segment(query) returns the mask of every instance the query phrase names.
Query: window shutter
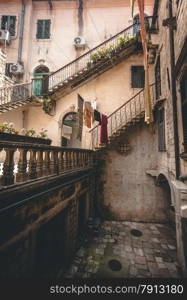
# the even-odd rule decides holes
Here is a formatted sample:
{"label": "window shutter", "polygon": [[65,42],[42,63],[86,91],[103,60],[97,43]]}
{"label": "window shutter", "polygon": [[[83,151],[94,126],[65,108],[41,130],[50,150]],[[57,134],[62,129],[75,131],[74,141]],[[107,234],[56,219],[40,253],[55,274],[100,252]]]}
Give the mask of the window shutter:
{"label": "window shutter", "polygon": [[49,39],[50,37],[50,32],[51,20],[38,20],[37,23],[37,31],[36,38],[39,39]]}
{"label": "window shutter", "polygon": [[158,147],[159,151],[164,151],[166,150],[165,139],[165,113],[164,108],[163,108],[158,111],[159,115],[158,116]]}
{"label": "window shutter", "polygon": [[45,20],[44,33],[44,38],[49,39],[50,37],[50,32],[51,20]]}
{"label": "window shutter", "polygon": [[9,31],[11,36],[15,36],[16,30],[16,16],[10,16],[9,19],[8,29]]}
{"label": "window shutter", "polygon": [[8,21],[8,16],[2,16],[1,21],[1,29],[5,30],[8,24],[7,25]]}
{"label": "window shutter", "polygon": [[145,76],[144,67],[142,66],[132,66],[131,69],[131,87],[134,88],[144,88],[145,80]]}
{"label": "window shutter", "polygon": [[42,38],[43,33],[42,35],[43,31],[43,20],[38,20],[37,23],[37,31],[36,38],[38,39]]}
{"label": "window shutter", "polygon": [[156,99],[159,99],[161,95],[161,81],[160,66],[160,55],[157,60],[156,66],[155,69],[155,77],[156,93]]}

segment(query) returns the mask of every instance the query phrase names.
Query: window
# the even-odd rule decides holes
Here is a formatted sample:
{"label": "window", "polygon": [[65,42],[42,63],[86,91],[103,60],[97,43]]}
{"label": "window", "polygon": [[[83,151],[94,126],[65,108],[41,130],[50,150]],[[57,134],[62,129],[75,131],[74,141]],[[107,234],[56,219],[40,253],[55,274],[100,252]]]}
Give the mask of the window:
{"label": "window", "polygon": [[162,109],[158,110],[158,150],[161,151],[166,151],[165,138],[165,111],[163,107]]}
{"label": "window", "polygon": [[184,147],[185,153],[187,150],[187,70],[186,70],[181,80],[180,86],[181,88],[181,100],[182,114],[183,132]]}
{"label": "window", "polygon": [[[139,14],[137,15],[135,15],[133,19],[133,35],[135,36],[140,30],[140,21]],[[147,15],[145,15],[144,19],[146,29],[147,28],[149,28],[149,20]]]}
{"label": "window", "polygon": [[156,95],[156,99],[159,99],[161,95],[161,81],[160,66],[160,56],[158,56],[158,57],[155,68],[155,83]]}
{"label": "window", "polygon": [[47,19],[45,20],[38,20],[37,23],[37,29],[36,38],[39,39],[48,39],[50,38],[50,34],[51,20]]}
{"label": "window", "polygon": [[16,16],[8,16],[5,15],[1,16],[1,29],[5,30],[5,29],[9,30],[10,34],[10,36],[15,36],[16,32]]}
{"label": "window", "polygon": [[144,88],[145,80],[145,76],[144,67],[142,66],[132,66],[131,69],[131,87],[134,88]]}
{"label": "window", "polygon": [[5,75],[10,78],[14,77],[13,76],[13,75],[10,70],[10,69],[13,64],[14,63],[6,63],[5,70]]}

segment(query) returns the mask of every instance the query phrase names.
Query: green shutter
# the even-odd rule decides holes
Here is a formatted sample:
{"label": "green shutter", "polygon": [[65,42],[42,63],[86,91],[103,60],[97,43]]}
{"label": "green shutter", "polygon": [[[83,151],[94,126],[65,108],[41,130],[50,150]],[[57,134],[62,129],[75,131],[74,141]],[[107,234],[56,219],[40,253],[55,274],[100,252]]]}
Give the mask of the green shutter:
{"label": "green shutter", "polygon": [[38,20],[37,23],[37,31],[36,38],[39,39],[49,39],[50,37],[50,30],[51,20]]}
{"label": "green shutter", "polygon": [[43,20],[38,20],[37,23],[37,32],[36,37],[37,39],[41,39],[42,38],[43,26]]}

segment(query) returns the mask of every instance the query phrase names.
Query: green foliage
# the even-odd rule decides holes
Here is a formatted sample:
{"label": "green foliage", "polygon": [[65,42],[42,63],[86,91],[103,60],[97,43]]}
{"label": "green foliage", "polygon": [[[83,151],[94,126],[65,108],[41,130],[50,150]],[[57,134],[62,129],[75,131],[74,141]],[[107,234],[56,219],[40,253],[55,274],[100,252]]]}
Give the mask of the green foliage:
{"label": "green foliage", "polygon": [[7,123],[9,122],[5,122],[1,125],[0,126],[0,132],[8,133],[13,134],[18,134],[18,131],[14,128],[14,124],[13,122]]}
{"label": "green foliage", "polygon": [[107,48],[106,46],[101,48],[96,52],[90,55],[90,60],[94,63],[95,63],[101,59],[104,58],[109,58],[113,55],[112,54],[116,52],[125,46],[127,42],[135,38],[133,37],[135,36],[129,35],[131,34],[127,34],[120,37],[112,44],[110,44]]}

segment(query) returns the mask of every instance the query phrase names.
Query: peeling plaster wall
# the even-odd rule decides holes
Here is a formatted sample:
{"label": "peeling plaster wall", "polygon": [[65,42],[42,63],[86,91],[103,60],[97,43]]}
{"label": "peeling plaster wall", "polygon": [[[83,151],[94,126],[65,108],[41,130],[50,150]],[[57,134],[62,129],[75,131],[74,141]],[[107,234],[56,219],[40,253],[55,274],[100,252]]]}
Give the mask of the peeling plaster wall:
{"label": "peeling plaster wall", "polygon": [[105,166],[103,172],[103,190],[104,198],[102,207],[104,214],[110,218],[121,220],[149,222],[163,222],[167,221],[167,210],[169,205],[165,196],[163,189],[160,187],[155,185],[155,178],[145,173],[148,170],[157,168],[157,135],[151,127],[142,124],[130,129],[125,136],[129,143],[131,148],[130,152],[122,155],[113,150],[107,151],[105,158]]}

